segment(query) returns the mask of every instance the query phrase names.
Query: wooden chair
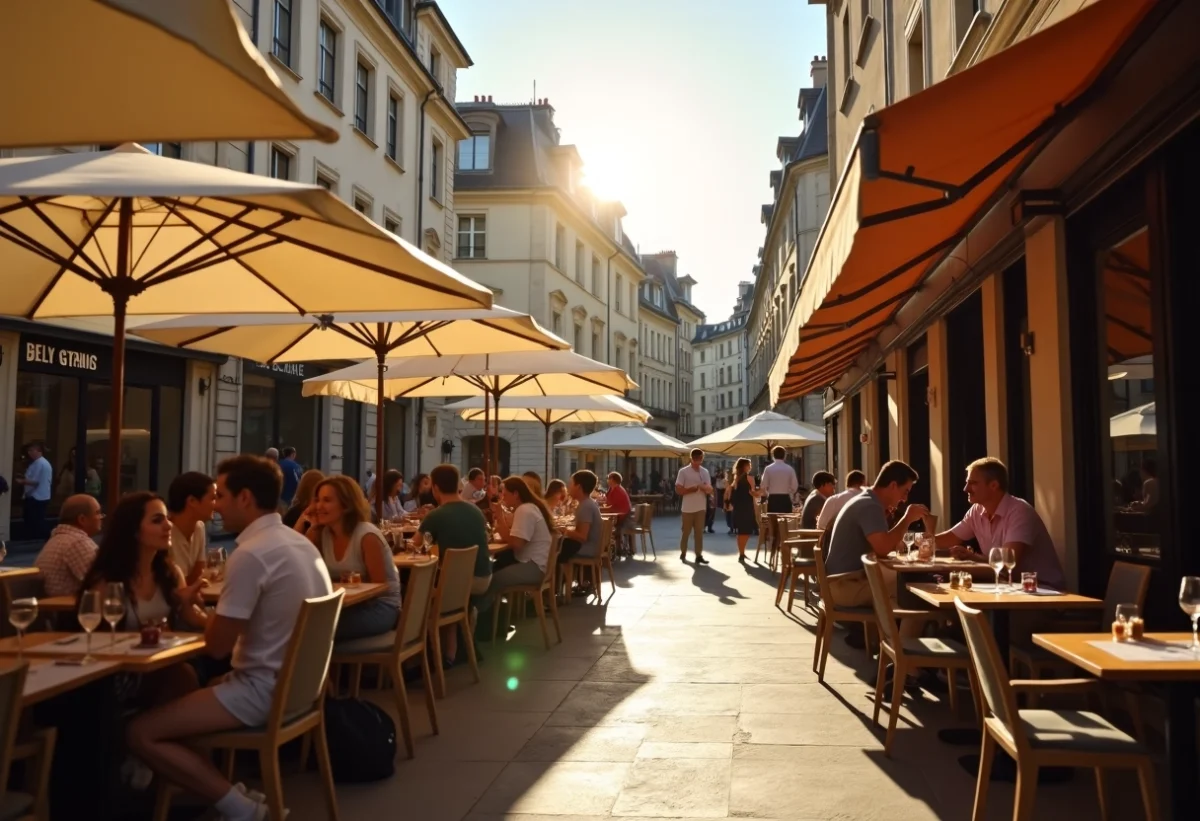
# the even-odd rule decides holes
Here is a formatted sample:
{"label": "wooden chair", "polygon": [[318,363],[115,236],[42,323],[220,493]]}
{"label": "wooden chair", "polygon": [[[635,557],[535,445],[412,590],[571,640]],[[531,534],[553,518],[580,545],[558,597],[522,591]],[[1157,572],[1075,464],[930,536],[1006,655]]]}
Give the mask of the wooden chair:
{"label": "wooden chair", "polygon": [[[656,552],[653,541],[652,526],[654,507],[647,503],[637,504],[634,510],[633,520],[626,530],[632,543],[634,537],[640,537],[640,542],[642,557],[646,558],[647,553],[646,548],[648,537],[651,551],[656,559]],[[631,546],[631,556],[633,551]]]}
{"label": "wooden chair", "polygon": [[797,581],[803,579],[804,601],[805,608],[810,606],[810,583],[816,580],[816,565],[811,553],[820,542],[824,531],[817,529],[803,529],[798,518],[779,519],[778,529],[781,548],[781,570],[775,605],[779,606],[785,588],[789,590],[787,611],[791,612],[793,607]]}
{"label": "wooden chair", "polygon": [[[550,550],[547,560],[547,567],[542,580],[538,583],[529,585],[517,585],[500,589],[495,592],[498,599],[500,595],[506,595],[508,604],[508,615],[511,615],[512,603],[519,595],[527,594],[532,596],[539,622],[545,647],[548,651],[551,645],[546,621],[544,596],[548,593],[550,611],[554,622],[558,643],[562,642],[561,626],[557,609],[556,582],[557,561],[561,547],[561,534],[555,533],[552,538]],[[498,632],[500,604],[498,600],[493,604],[492,643],[495,644]]]}
{"label": "wooden chair", "polygon": [[[283,787],[278,755],[279,748],[294,739],[303,737],[315,747],[329,818],[336,820],[339,816],[325,732],[324,715],[324,697],[335,632],[344,594],[341,589],[327,596],[305,600],[300,609],[276,682],[271,708],[265,726],[209,734],[186,739],[187,745],[202,749],[227,751],[227,773],[232,774],[233,754],[240,749],[258,752],[264,790],[271,819],[285,818]],[[169,815],[171,798],[178,788],[160,778],[154,814],[155,821],[166,821]]]}
{"label": "wooden chair", "polygon": [[[607,569],[614,596],[616,591],[615,578],[612,557],[613,536],[615,524],[615,516],[604,515],[601,522],[600,551],[596,557],[573,557],[564,564],[562,575],[566,589],[565,603],[569,605],[570,599],[570,583],[575,578],[577,571],[587,570],[592,583],[596,604],[602,604],[604,600],[601,591],[603,570]],[[582,571],[579,580],[582,584]]]}
{"label": "wooden chair", "polygon": [[333,648],[333,663],[351,665],[353,671],[352,692],[357,692],[359,674],[363,664],[377,664],[387,671],[394,684],[396,705],[408,758],[414,757],[415,751],[403,667],[409,659],[420,658],[426,705],[433,735],[439,734],[434,688],[427,651],[427,632],[438,560],[432,558],[411,567],[397,628],[381,635],[339,642]]}
{"label": "wooden chair", "polygon": [[758,526],[758,531],[755,550],[754,563],[758,563],[760,554],[765,544],[769,557],[772,547],[771,518],[767,514],[766,499],[757,499],[755,503],[755,513]]}
{"label": "wooden chair", "polygon": [[966,671],[975,691],[968,650],[964,645],[951,639],[906,637],[900,635],[897,624],[900,619],[940,619],[938,612],[896,609],[877,560],[872,556],[864,555],[862,559],[871,589],[874,609],[880,635],[880,647],[874,706],[873,722],[878,724],[885,684],[887,659],[891,659],[894,665],[889,720],[885,740],[884,755],[889,757],[908,672],[920,669],[944,669],[947,673],[950,709],[957,714],[957,670]]}
{"label": "wooden chair", "polygon": [[480,682],[480,677],[470,621],[470,597],[478,546],[467,548],[441,551],[438,581],[433,597],[428,633],[432,644],[438,697],[445,698],[446,693],[440,634],[442,628],[461,624],[470,666],[476,683]]}
{"label": "wooden chair", "polygon": [[1085,693],[1095,690],[1099,683],[1096,679],[1066,679],[1035,681],[1009,681],[993,634],[984,612],[967,607],[959,600],[956,605],[982,696],[984,711],[984,730],[972,820],[984,820],[993,759],[997,744],[1016,761],[1017,769],[1014,821],[1033,819],[1040,767],[1083,767],[1095,770],[1102,819],[1109,817],[1102,770],[1116,768],[1137,770],[1146,821],[1156,821],[1158,814],[1155,776],[1149,753],[1144,746],[1096,713],[1073,710],[1017,709],[1016,693]]}
{"label": "wooden chair", "polygon": [[873,606],[859,607],[839,607],[833,603],[829,579],[825,571],[823,552],[820,548],[814,548],[813,555],[816,566],[820,596],[816,634],[817,640],[814,649],[813,671],[817,673],[819,682],[823,682],[823,677],[833,635],[835,622],[857,622],[863,625],[867,655],[871,656],[871,629],[876,626],[876,618]]}
{"label": "wooden chair", "polygon": [[[56,739],[56,729],[52,728],[36,730],[27,741],[17,742],[22,710],[22,696],[29,663],[7,663],[0,673],[0,818],[4,821],[49,821],[48,793],[50,773]],[[15,760],[27,760],[31,762],[26,768],[25,791],[11,791],[7,789],[10,765]]]}

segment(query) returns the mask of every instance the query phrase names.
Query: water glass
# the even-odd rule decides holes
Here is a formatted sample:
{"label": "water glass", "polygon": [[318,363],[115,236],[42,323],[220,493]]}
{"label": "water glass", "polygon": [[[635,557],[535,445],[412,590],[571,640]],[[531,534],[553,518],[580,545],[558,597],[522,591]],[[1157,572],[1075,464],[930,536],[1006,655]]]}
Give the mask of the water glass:
{"label": "water glass", "polygon": [[906,538],[898,545],[896,551],[898,560],[901,562],[907,562],[910,554],[910,544],[907,538],[907,533]]}
{"label": "water glass", "polygon": [[38,602],[35,597],[15,599],[10,605],[9,616],[10,624],[18,631],[18,662],[23,661],[23,632],[36,620],[38,613]]}
{"label": "water glass", "polygon": [[1200,576],[1187,576],[1182,579],[1179,597],[1179,603],[1182,610],[1191,619],[1193,635],[1193,653],[1200,656],[1200,634],[1197,633],[1200,626]]}
{"label": "water glass", "polygon": [[111,633],[110,648],[115,647],[115,634],[117,625],[126,618],[126,609],[124,585],[119,582],[106,583],[103,604],[103,612],[104,620],[109,624]]}
{"label": "water glass", "polygon": [[82,664],[92,663],[91,649],[92,635],[102,622],[102,599],[100,593],[95,590],[85,590],[80,593],[77,617],[80,625],[85,631],[87,635],[86,652]]}

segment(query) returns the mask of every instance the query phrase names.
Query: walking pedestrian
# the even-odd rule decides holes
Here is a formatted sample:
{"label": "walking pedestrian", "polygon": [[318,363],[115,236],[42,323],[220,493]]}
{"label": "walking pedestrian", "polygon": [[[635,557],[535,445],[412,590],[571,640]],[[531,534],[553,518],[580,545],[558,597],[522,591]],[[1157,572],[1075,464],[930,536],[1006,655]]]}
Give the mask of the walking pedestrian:
{"label": "walking pedestrian", "polygon": [[732,507],[732,521],[737,534],[737,542],[740,562],[744,563],[746,559],[746,548],[750,537],[754,531],[756,524],[755,498],[761,494],[755,486],[754,479],[750,472],[752,462],[743,456],[736,461],[734,477],[730,492],[730,499]]}
{"label": "walking pedestrian", "polygon": [[16,480],[24,486],[23,505],[23,517],[27,538],[42,540],[48,536],[46,525],[46,510],[51,497],[52,467],[44,455],[44,447],[39,443],[32,443],[25,448],[29,464],[23,476]]}
{"label": "walking pedestrian", "polygon": [[783,447],[777,446],[772,450],[773,463],[765,468],[762,475],[761,490],[767,497],[767,513],[791,513],[793,509],[792,499],[799,489],[799,485],[795,469],[786,462],[786,452]]}
{"label": "walking pedestrian", "polygon": [[680,557],[682,561],[686,561],[689,534],[692,534],[696,563],[706,565],[710,563],[703,557],[703,539],[704,527],[707,510],[707,499],[711,497],[713,490],[710,476],[708,470],[702,466],[704,452],[697,447],[690,451],[690,463],[679,470],[675,484],[675,493],[680,496],[681,524]]}

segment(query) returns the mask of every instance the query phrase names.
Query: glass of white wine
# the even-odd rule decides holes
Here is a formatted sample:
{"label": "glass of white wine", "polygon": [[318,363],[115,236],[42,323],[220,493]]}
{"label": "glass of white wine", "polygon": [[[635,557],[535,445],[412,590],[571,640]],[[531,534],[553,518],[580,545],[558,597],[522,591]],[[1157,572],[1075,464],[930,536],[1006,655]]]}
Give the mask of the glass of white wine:
{"label": "glass of white wine", "polygon": [[1003,567],[1007,570],[1008,578],[1008,587],[1011,591],[1016,589],[1013,580],[1013,571],[1016,565],[1015,549],[1008,547],[1003,548]]}
{"label": "glass of white wine", "polygon": [[38,603],[35,597],[15,599],[11,604],[9,611],[9,623],[18,631],[18,662],[23,661],[23,633],[36,620],[38,613]]}
{"label": "glass of white wine", "polygon": [[989,564],[993,569],[995,573],[995,592],[997,595],[1001,592],[1000,583],[1000,572],[1005,566],[1004,547],[992,547],[989,553]]}
{"label": "glass of white wine", "polygon": [[1200,603],[1200,576],[1187,576],[1182,579],[1179,597],[1179,604],[1184,613],[1189,616],[1192,623],[1193,641],[1192,648],[1194,654],[1200,655]]}
{"label": "glass of white wine", "polygon": [[117,625],[126,618],[126,609],[124,585],[119,582],[106,583],[103,604],[103,618],[109,624],[111,633],[110,648],[115,647],[115,634]]}
{"label": "glass of white wine", "polygon": [[902,539],[903,543],[907,546],[902,558],[907,562],[912,562],[915,558],[914,546],[917,538],[917,533],[911,530],[905,532]]}
{"label": "glass of white wine", "polygon": [[87,664],[93,661],[91,654],[93,632],[98,628],[102,621],[102,599],[98,590],[86,590],[81,592],[79,599],[79,605],[77,617],[80,625],[87,633],[86,650],[82,663]]}
{"label": "glass of white wine", "polygon": [[0,540],[0,563],[5,559],[7,555],[7,550],[5,541]]}

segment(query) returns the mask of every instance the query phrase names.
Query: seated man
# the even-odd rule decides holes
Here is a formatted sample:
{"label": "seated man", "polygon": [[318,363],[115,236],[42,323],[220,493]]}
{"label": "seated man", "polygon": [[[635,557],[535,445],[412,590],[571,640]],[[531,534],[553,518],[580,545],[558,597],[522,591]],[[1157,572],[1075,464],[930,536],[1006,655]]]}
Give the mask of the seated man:
{"label": "seated man", "polygon": [[99,503],[91,495],[79,494],[68,497],[63,503],[60,510],[60,523],[54,530],[35,560],[35,567],[42,573],[46,597],[77,595],[80,591],[83,580],[92,566],[98,547],[93,538],[102,528],[103,517]]}
{"label": "seated man", "polygon": [[199,580],[205,567],[207,542],[206,525],[212,518],[215,495],[215,485],[212,478],[203,473],[192,471],[177,476],[170,484],[167,495],[168,512],[171,523],[171,541],[170,556],[185,576],[187,582],[190,586]]}
{"label": "seated man", "polygon": [[817,520],[816,528],[825,531],[831,531],[838,514],[845,505],[853,498],[861,494],[866,481],[866,475],[861,471],[856,469],[849,472],[846,477],[846,485],[847,489],[828,498],[822,507]]}
{"label": "seated man", "polygon": [[189,748],[185,740],[195,735],[262,726],[268,717],[278,674],[303,600],[328,595],[333,589],[321,555],[306,537],[283,525],[276,510],[282,487],[280,467],[265,458],[244,455],[225,460],[218,467],[216,507],[227,530],[238,533],[237,548],[228,559],[223,593],[205,631],[206,651],[216,659],[232,653],[232,673],[220,683],[136,716],[127,727],[129,749],[158,774],[208,802],[228,821],[265,821],[269,813],[261,795],[229,783],[208,757]]}
{"label": "seated man", "polygon": [[596,474],[588,470],[580,470],[572,475],[569,484],[569,494],[578,504],[575,516],[575,526],[571,529],[564,531],[558,562],[562,564],[577,556],[581,558],[593,558],[599,556],[601,547],[600,543],[602,518],[599,506],[591,496],[598,483]]}
{"label": "seated man", "polygon": [[[936,535],[937,548],[951,548],[956,557],[987,561],[987,555],[992,547],[1006,547],[1014,550],[1016,565],[1011,572],[1018,581],[1022,572],[1037,572],[1039,585],[1059,590],[1065,589],[1065,575],[1047,528],[1031,505],[1023,500],[1008,494],[1008,473],[1006,467],[999,459],[988,457],[977,460],[968,466],[965,490],[972,505],[963,520],[951,529]],[[962,543],[973,539],[979,544],[983,557],[966,547]]]}
{"label": "seated man", "polygon": [[812,477],[813,489],[805,500],[802,510],[801,521],[801,527],[805,529],[815,529],[820,514],[826,502],[836,492],[836,480],[832,473],[824,471],[818,471]]}

